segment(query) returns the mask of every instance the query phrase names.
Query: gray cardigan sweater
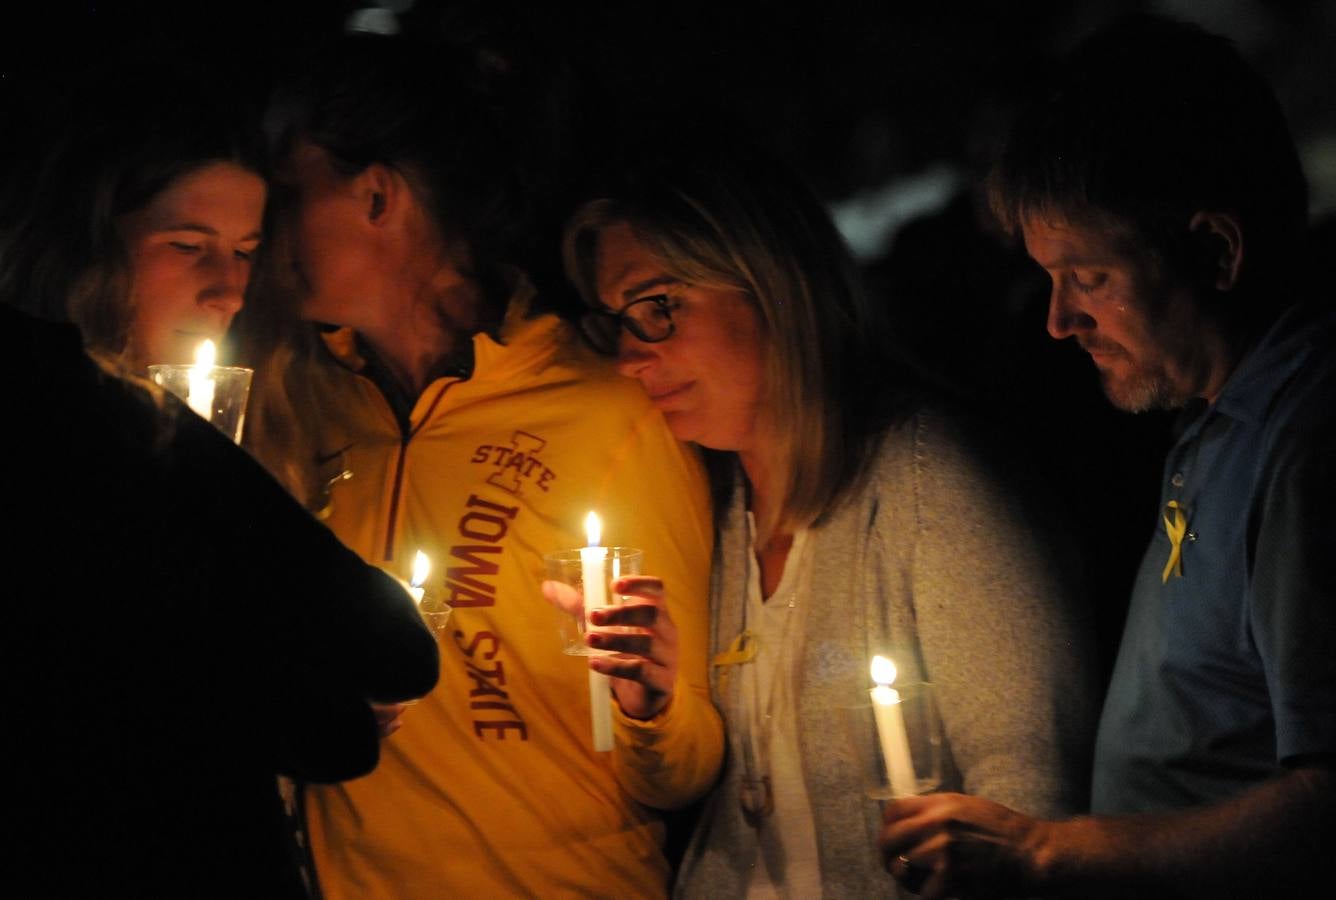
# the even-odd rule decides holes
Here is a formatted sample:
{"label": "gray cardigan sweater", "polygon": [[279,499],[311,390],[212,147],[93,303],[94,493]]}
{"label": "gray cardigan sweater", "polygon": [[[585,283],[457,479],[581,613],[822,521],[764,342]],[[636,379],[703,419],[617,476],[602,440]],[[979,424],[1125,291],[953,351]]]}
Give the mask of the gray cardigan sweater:
{"label": "gray cardigan sweater", "polygon": [[[942,789],[981,795],[1032,815],[1057,816],[1082,811],[1087,805],[1089,750],[1096,702],[1088,619],[1073,593],[1072,558],[1054,549],[1062,512],[1028,503],[982,444],[968,436],[956,421],[938,412],[922,411],[889,431],[865,480],[808,538],[814,556],[813,583],[826,588],[798,601],[811,603],[800,656],[799,730],[804,775],[812,808],[826,897],[892,896],[896,886],[882,867],[875,844],[882,804],[865,797],[839,708],[867,701],[870,657],[880,652],[896,659],[900,682],[933,681],[945,736]],[[763,834],[744,821],[739,808],[740,748],[736,732],[730,729],[726,769],[708,802],[679,874],[676,893],[679,897],[724,898],[743,896],[751,867],[756,864]],[[711,621],[712,653],[720,653],[743,628],[747,555],[744,498],[739,488],[722,518],[716,545]],[[719,696],[719,668],[711,667],[712,690],[727,722],[739,713],[738,676],[726,679],[727,695]]]}

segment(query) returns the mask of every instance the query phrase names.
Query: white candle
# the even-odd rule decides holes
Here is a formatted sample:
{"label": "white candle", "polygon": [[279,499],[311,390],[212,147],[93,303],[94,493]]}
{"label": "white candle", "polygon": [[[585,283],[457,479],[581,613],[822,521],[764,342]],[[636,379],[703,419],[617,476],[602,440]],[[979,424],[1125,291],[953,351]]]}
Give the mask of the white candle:
{"label": "white candle", "polygon": [[896,669],[892,661],[882,656],[875,656],[872,662],[872,677],[877,686],[870,690],[876,725],[892,793],[896,797],[911,796],[917,793],[917,785],[900,703],[899,693],[889,686],[896,678]]}
{"label": "white candle", "polygon": [[[601,523],[597,515],[591,511],[586,518],[585,523],[588,546],[580,549],[586,630],[593,628],[589,618],[591,611],[607,606],[607,594],[603,574],[607,548],[599,546],[601,534]],[[589,676],[593,744],[595,751],[604,752],[612,750],[613,746],[609,677],[598,672],[590,671]]]}
{"label": "white candle", "polygon": [[187,404],[197,414],[206,420],[211,420],[214,395],[214,384],[212,373],[216,357],[216,348],[211,340],[205,339],[196,349],[194,365],[188,371],[188,387]]}
{"label": "white candle", "polygon": [[431,564],[429,557],[419,549],[415,557],[408,591],[418,605],[421,606],[425,593],[424,583],[430,572]]}

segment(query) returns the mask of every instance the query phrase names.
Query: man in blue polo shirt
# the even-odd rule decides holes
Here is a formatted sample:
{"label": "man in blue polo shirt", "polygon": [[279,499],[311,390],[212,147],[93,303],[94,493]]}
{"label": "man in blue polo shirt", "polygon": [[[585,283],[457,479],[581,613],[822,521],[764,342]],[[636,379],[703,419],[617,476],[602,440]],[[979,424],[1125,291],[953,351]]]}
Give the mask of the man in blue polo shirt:
{"label": "man in blue polo shirt", "polygon": [[1302,279],[1307,187],[1275,96],[1226,41],[1180,22],[1138,17],[1109,27],[1078,46],[1055,91],[1020,118],[990,183],[995,210],[1052,280],[1048,329],[1056,339],[1075,338],[1097,366],[1108,398],[1122,410],[1182,409],[1177,440],[1166,462],[1156,529],[1139,571],[1097,739],[1092,816],[1060,822],[1035,821],[983,799],[947,794],[888,803],[880,845],[892,875],[924,896],[1068,895],[1281,896],[1336,883],[1336,772],[1336,517],[1336,314]]}

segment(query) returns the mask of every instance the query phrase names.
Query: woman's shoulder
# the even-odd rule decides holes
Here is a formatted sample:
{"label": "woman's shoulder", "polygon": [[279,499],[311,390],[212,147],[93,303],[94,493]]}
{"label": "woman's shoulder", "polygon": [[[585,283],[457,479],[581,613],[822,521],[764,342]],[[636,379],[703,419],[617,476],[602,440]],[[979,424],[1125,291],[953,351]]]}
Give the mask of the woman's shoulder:
{"label": "woman's shoulder", "polygon": [[1014,438],[1008,436],[1000,426],[942,400],[923,403],[885,430],[873,461],[871,474],[883,490],[893,490],[912,485],[919,490],[973,491],[986,488],[992,490],[1024,480],[1028,465]]}
{"label": "woman's shoulder", "polygon": [[923,402],[883,430],[874,458],[874,466],[879,472],[892,473],[897,467],[932,465],[967,465],[980,456],[985,455],[991,440],[986,426],[976,418],[945,402],[933,400]]}

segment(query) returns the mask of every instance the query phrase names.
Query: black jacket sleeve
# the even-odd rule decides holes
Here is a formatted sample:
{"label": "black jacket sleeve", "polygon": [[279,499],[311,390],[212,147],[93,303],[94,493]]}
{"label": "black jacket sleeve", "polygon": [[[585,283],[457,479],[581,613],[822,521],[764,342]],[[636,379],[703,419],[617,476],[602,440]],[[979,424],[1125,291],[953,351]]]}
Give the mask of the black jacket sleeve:
{"label": "black jacket sleeve", "polygon": [[66,765],[108,785],[148,778],[167,792],[192,782],[279,773],[323,781],[356,777],[374,768],[380,746],[368,700],[395,701],[424,695],[439,673],[436,645],[406,594],[390,577],[359,560],[243,452],[174,399],[108,373],[82,353],[76,333],[0,308],[0,355],[10,403],[0,468],[9,534],[3,541],[5,689],[15,724],[7,738],[38,772]]}

